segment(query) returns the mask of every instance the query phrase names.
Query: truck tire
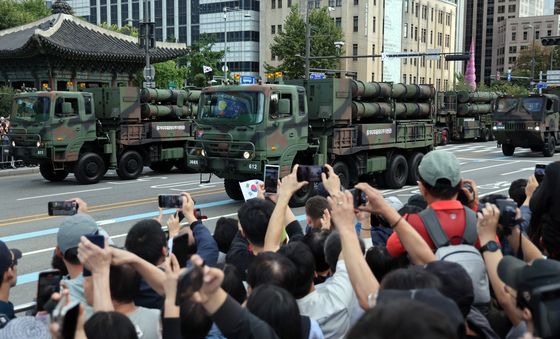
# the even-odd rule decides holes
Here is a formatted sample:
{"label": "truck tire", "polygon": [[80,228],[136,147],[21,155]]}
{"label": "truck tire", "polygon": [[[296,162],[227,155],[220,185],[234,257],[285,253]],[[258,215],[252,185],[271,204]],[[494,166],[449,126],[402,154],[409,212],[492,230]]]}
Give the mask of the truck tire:
{"label": "truck tire", "polygon": [[46,161],[48,162],[42,162],[39,167],[40,172],[44,179],[45,179],[52,182],[58,182],[63,180],[68,176],[69,172],[65,170],[63,170],[55,171],[53,165],[50,161]]}
{"label": "truck tire", "polygon": [[136,151],[131,150],[123,153],[118,162],[117,169],[117,175],[122,179],[127,180],[134,179],[138,178],[141,174],[143,170],[143,160],[141,155]]}
{"label": "truck tire", "polygon": [[244,199],[238,180],[228,179],[224,179],[224,187],[227,194],[231,199],[240,201]]}
{"label": "truck tire", "polygon": [[396,189],[402,188],[406,184],[409,172],[407,160],[404,156],[399,154],[394,154],[390,160],[387,168],[385,171],[384,177],[387,188]]}
{"label": "truck tire", "polygon": [[488,129],[484,128],[479,132],[481,133],[479,139],[479,141],[483,142],[487,142],[490,141],[490,131]]}
{"label": "truck tire", "polygon": [[77,181],[81,184],[94,184],[100,181],[103,177],[106,170],[106,166],[101,156],[95,153],[89,152],[81,155],[79,159],[76,163],[74,167],[74,175]]}
{"label": "truck tire", "polygon": [[174,165],[172,162],[166,161],[160,161],[158,162],[152,162],[150,166],[149,165],[150,169],[151,169],[156,172],[161,172],[163,173],[170,172]]}
{"label": "truck tire", "polygon": [[334,173],[338,175],[340,180],[341,186],[342,186],[346,189],[349,189],[350,183],[350,172],[348,166],[345,162],[341,161],[336,161],[332,166]]}
{"label": "truck tire", "polygon": [[515,146],[514,146],[510,144],[502,144],[502,152],[504,156],[511,156],[513,155],[515,150]]}
{"label": "truck tire", "polygon": [[554,156],[556,145],[555,138],[551,136],[548,138],[548,142],[543,149],[543,156],[546,157],[550,157]]}
{"label": "truck tire", "polygon": [[306,185],[299,190],[294,193],[291,198],[289,202],[289,206],[293,208],[304,206],[309,198],[313,197],[316,193],[313,183],[309,183],[311,184]]}
{"label": "truck tire", "polygon": [[423,158],[424,154],[420,152],[416,152],[411,154],[408,160],[408,174],[406,183],[410,185],[416,185],[419,180],[418,171],[418,167]]}

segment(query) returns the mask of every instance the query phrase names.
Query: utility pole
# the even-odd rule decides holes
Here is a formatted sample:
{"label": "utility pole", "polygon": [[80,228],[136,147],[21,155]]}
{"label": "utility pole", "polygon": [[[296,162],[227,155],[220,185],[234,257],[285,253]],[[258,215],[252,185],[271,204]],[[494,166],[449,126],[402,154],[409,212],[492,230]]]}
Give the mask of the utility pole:
{"label": "utility pole", "polygon": [[143,30],[140,35],[140,42],[143,38],[144,49],[145,53],[145,64],[144,73],[145,87],[153,87],[155,76],[155,71],[150,63],[150,48],[155,48],[155,39],[153,39],[152,34],[154,34],[154,23],[151,22],[150,17],[150,5],[149,0],[144,0],[144,17],[141,23],[141,27]]}
{"label": "utility pole", "polygon": [[227,55],[227,12],[228,8],[224,6],[223,10],[224,14],[224,64],[223,68],[224,74],[224,78],[227,82],[228,76]]}
{"label": "utility pole", "polygon": [[309,0],[307,1],[306,16],[306,21],[305,42],[305,79],[309,81],[310,65],[310,60],[311,28],[309,20],[309,8],[311,1]]}

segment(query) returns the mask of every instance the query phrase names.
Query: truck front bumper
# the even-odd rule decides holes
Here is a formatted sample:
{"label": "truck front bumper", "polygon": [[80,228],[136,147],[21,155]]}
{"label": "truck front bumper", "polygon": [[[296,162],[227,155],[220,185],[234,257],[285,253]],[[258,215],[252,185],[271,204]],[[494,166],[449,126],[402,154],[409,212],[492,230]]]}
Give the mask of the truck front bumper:
{"label": "truck front bumper", "polygon": [[529,131],[525,130],[507,131],[499,131],[494,130],[493,133],[496,140],[501,144],[511,144],[518,147],[522,147],[527,148],[533,146],[543,145],[544,141],[543,133],[539,132]]}
{"label": "truck front bumper", "polygon": [[16,160],[21,160],[27,164],[34,164],[46,159],[50,159],[48,148],[43,147],[21,146],[12,147],[12,154]]}
{"label": "truck front bumper", "polygon": [[187,163],[188,167],[199,172],[211,172],[220,177],[228,178],[232,178],[238,175],[248,177],[262,174],[262,163],[259,161],[240,159],[213,157],[206,157],[189,155],[187,158]]}

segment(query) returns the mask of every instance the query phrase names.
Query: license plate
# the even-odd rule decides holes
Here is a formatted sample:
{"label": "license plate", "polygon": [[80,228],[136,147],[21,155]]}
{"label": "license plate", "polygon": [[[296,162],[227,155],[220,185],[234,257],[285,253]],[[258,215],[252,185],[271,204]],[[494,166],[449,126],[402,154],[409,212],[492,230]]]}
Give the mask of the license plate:
{"label": "license plate", "polygon": [[194,159],[190,160],[189,159],[189,164],[194,165],[198,165],[198,160]]}
{"label": "license plate", "polygon": [[37,153],[39,155],[44,155],[44,153],[45,155],[44,150],[38,150]]}

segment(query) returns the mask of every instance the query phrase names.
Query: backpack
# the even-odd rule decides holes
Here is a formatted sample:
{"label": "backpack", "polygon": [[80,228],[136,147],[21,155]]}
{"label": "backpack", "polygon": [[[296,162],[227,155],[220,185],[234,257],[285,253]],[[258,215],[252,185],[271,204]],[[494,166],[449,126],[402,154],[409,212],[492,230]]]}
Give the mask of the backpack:
{"label": "backpack", "polygon": [[461,245],[452,245],[440,223],[435,212],[432,208],[428,207],[419,214],[430,237],[435,246],[436,250],[435,255],[440,260],[458,263],[464,268],[472,279],[475,305],[490,303],[490,291],[488,278],[484,261],[480,251],[474,247],[477,240],[477,218],[475,212],[467,207],[464,207],[466,223]]}

